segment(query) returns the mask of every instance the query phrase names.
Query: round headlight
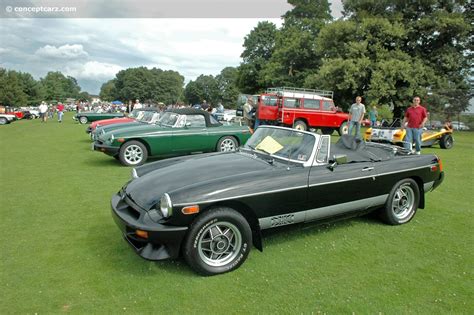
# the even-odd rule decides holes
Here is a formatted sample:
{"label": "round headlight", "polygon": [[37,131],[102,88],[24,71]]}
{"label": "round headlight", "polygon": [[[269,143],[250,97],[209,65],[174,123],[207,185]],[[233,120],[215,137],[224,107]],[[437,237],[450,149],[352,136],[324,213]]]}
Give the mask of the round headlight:
{"label": "round headlight", "polygon": [[172,205],[170,197],[166,192],[161,198],[160,203],[160,209],[164,217],[168,217],[171,215],[172,211]]}

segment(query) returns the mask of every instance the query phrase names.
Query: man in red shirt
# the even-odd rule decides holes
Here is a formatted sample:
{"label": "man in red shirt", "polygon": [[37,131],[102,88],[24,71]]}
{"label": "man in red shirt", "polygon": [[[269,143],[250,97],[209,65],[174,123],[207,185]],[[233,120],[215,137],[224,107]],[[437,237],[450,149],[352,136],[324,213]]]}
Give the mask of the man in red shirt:
{"label": "man in red shirt", "polygon": [[57,107],[56,106],[58,113],[58,122],[60,122],[61,124],[63,115],[64,109],[64,105],[62,103],[58,102]]}
{"label": "man in red shirt", "polygon": [[415,143],[415,148],[416,154],[420,155],[421,147],[421,139],[422,129],[427,120],[427,113],[425,108],[420,105],[420,98],[417,96],[415,96],[411,105],[406,111],[405,116],[402,123],[402,129],[404,129],[406,123],[406,136],[404,146],[407,150],[411,150],[413,140]]}

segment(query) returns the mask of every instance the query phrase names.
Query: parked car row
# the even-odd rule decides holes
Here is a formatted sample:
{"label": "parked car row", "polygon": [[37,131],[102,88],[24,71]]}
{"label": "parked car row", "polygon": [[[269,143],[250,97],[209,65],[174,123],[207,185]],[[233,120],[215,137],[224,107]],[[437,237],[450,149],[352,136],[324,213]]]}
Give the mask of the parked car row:
{"label": "parked car row", "polygon": [[[112,216],[124,238],[138,255],[149,260],[174,259],[182,255],[189,266],[202,275],[216,275],[234,270],[244,263],[253,246],[263,250],[262,231],[286,225],[361,215],[377,210],[385,223],[393,225],[405,224],[413,218],[419,208],[425,208],[425,193],[433,190],[442,183],[444,176],[441,160],[433,154],[415,155],[399,146],[362,141],[344,134],[337,143],[332,143],[330,135],[319,134],[291,128],[267,125],[258,127],[253,135],[247,126],[218,121],[206,111],[187,108],[162,112],[136,111],[128,118],[116,118],[100,121],[88,127],[93,139],[92,149],[114,157],[127,166],[133,166],[132,177],[111,199]],[[149,157],[168,158],[145,164]]]}
{"label": "parked car row", "polygon": [[149,157],[166,157],[197,153],[218,151],[219,152],[233,151],[245,143],[251,134],[248,127],[235,124],[221,123],[206,111],[195,109],[187,108],[167,111],[161,114],[158,121],[152,120],[153,122],[137,120],[124,123],[108,125],[97,127],[93,135],[93,149],[114,157],[127,166],[137,166],[146,162]]}

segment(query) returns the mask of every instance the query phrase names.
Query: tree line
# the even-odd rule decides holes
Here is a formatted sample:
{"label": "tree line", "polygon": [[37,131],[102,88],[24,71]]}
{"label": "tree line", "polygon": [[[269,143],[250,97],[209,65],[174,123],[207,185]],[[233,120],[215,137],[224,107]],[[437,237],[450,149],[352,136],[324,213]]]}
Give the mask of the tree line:
{"label": "tree line", "polygon": [[186,103],[187,104],[198,104],[205,100],[209,103],[216,104],[221,101],[226,107],[233,107],[238,96],[239,92],[236,84],[237,74],[237,69],[232,67],[227,67],[222,70],[220,74],[216,76],[210,75],[200,75],[196,80],[192,80],[184,86],[184,78],[179,72],[154,68],[139,67],[137,68],[129,68],[118,72],[115,78],[103,84],[100,93],[100,99],[107,101],[120,100],[124,102],[137,99],[141,101],[155,103],[162,102],[166,104]]}
{"label": "tree line", "polygon": [[31,74],[17,71],[0,68],[0,104],[8,106],[13,106],[17,107],[24,106],[35,106],[44,101],[51,103],[60,101],[65,102],[67,98],[73,98],[78,100],[87,101],[91,99],[90,95],[86,92],[82,91],[75,78],[63,75],[61,72],[48,72],[46,76],[36,81]]}

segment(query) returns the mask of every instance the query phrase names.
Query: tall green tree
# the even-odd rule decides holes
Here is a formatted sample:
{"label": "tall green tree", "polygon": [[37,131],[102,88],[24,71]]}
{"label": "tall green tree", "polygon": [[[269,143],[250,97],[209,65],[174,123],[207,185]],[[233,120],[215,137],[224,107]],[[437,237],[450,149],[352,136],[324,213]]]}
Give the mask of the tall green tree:
{"label": "tall green tree", "polygon": [[115,97],[125,102],[129,100],[133,100],[138,99],[142,101],[161,102],[168,104],[175,103],[182,96],[183,92],[184,77],[175,71],[164,71],[158,68],[148,69],[145,67],[122,69],[116,76],[114,81],[115,89],[110,86],[104,86],[104,90],[110,88]]}
{"label": "tall green tree", "polygon": [[43,95],[42,87],[39,82],[34,79],[29,73],[18,72],[14,70],[7,70],[3,68],[0,68],[0,103],[4,105],[17,107],[22,106],[27,106],[36,105],[41,102]]}
{"label": "tall green tree", "polygon": [[[459,110],[467,107],[470,91],[467,80],[470,67],[470,55],[469,44],[472,48],[472,18],[469,18],[469,1],[457,0],[446,1],[442,0],[407,1],[397,0],[345,0],[344,5],[345,19],[325,26],[318,39],[318,48],[324,55],[324,61],[320,71],[308,77],[305,82],[308,87],[323,86],[335,89],[341,103],[350,104],[355,94],[362,94],[373,102],[385,104],[390,103],[395,106],[395,116],[399,116],[415,94],[420,95],[425,102],[431,101],[428,110],[438,110],[444,107],[447,98],[451,98]],[[449,94],[454,94],[458,97],[454,100]]]}
{"label": "tall green tree", "polygon": [[23,91],[27,96],[26,105],[31,106],[40,104],[44,98],[45,94],[42,86],[40,82],[34,79],[32,75],[28,73],[24,73],[20,72],[19,76],[22,86]]}
{"label": "tall green tree", "polygon": [[218,102],[220,97],[220,93],[216,79],[211,75],[200,75],[195,81],[191,81],[187,84],[184,92],[187,102],[194,104],[199,103],[199,104],[205,100],[214,106]]}
{"label": "tall green tree", "polygon": [[81,89],[74,77],[64,75],[60,72],[48,72],[46,76],[40,80],[42,86],[44,91],[45,100],[49,102],[60,101],[64,101],[68,98],[78,98]]}
{"label": "tall green tree", "polygon": [[266,86],[280,86],[284,85],[301,87],[308,75],[317,71],[321,64],[321,54],[317,48],[317,43],[316,38],[323,27],[332,20],[330,12],[330,6],[328,0],[289,0],[287,1],[294,7],[284,15],[284,22],[283,26],[276,34],[274,50],[269,62],[266,63],[261,74],[261,85]]}
{"label": "tall green tree", "polygon": [[244,50],[241,55],[243,61],[238,69],[237,84],[240,90],[246,93],[252,94],[264,88],[260,76],[260,72],[268,61],[269,61],[273,53],[277,31],[276,25],[267,21],[259,22],[259,23],[244,39]]}
{"label": "tall green tree", "polygon": [[151,99],[151,88],[153,80],[151,72],[145,67],[140,67],[136,68],[130,68],[123,70],[119,71],[116,75],[116,79],[115,86],[117,91],[117,95],[121,100],[125,102],[129,100],[133,100],[138,99],[142,101]]}
{"label": "tall green tree", "polygon": [[217,85],[219,92],[219,98],[224,106],[229,108],[233,108],[236,106],[236,102],[239,94],[239,90],[237,86],[238,72],[236,68],[232,67],[225,67],[220,73],[220,74],[216,76]]}
{"label": "tall green tree", "polygon": [[162,102],[166,104],[174,104],[183,99],[184,86],[184,77],[177,72],[169,70],[165,71],[160,69],[154,68],[150,70],[153,76],[153,81],[151,94],[152,100],[158,102]]}
{"label": "tall green tree", "polygon": [[18,72],[4,69],[5,68],[0,68],[0,104],[11,106],[21,106],[25,105],[28,99],[28,96],[23,90],[21,79]]}
{"label": "tall green tree", "polygon": [[116,90],[115,85],[116,79],[112,79],[102,84],[99,95],[101,99],[101,100],[110,102],[115,100],[118,99],[118,94]]}

